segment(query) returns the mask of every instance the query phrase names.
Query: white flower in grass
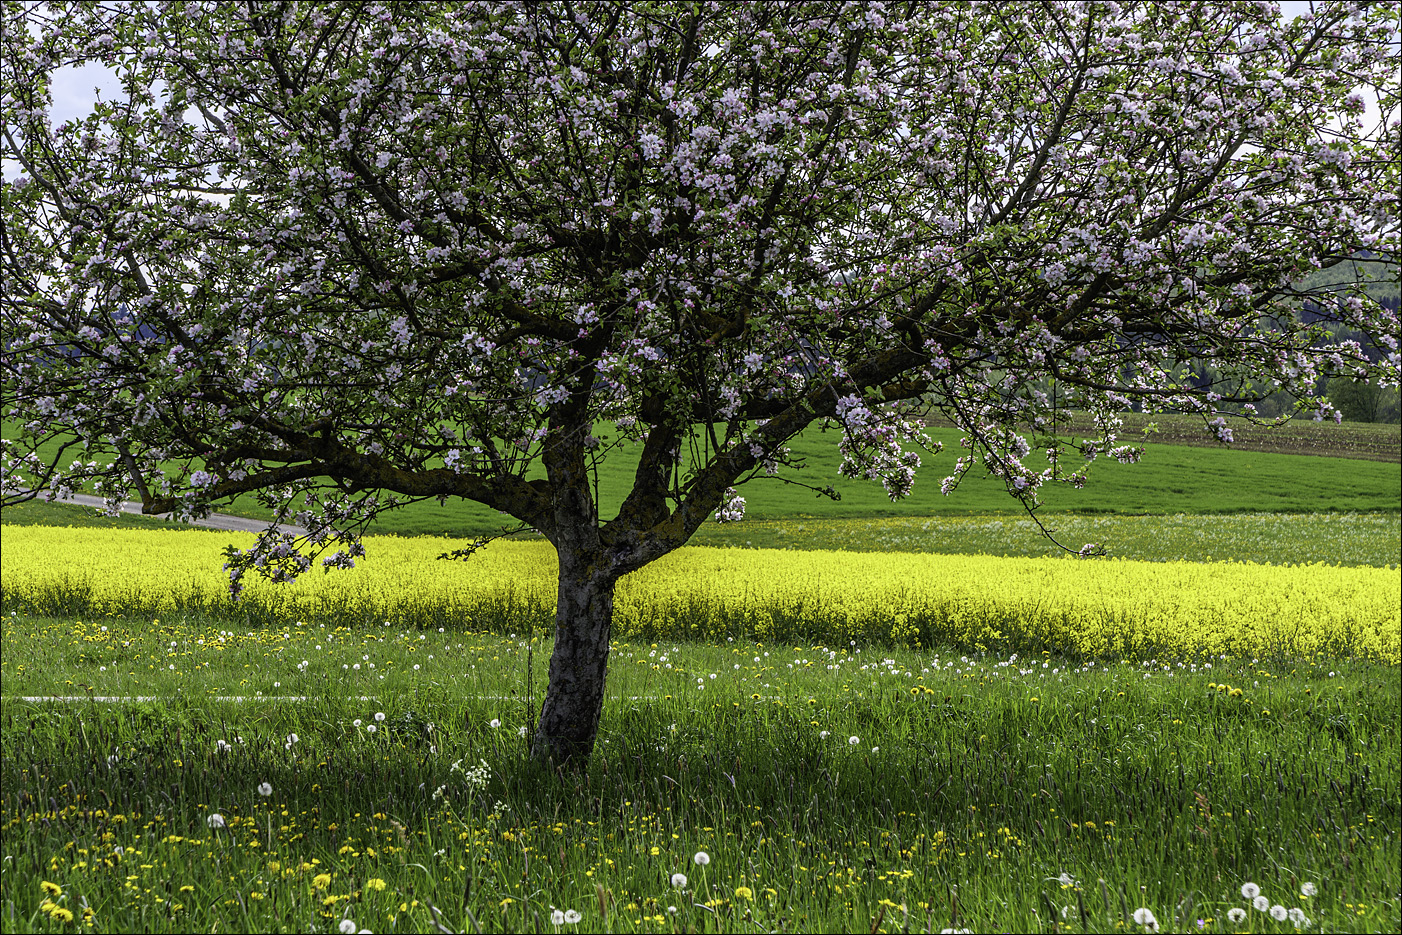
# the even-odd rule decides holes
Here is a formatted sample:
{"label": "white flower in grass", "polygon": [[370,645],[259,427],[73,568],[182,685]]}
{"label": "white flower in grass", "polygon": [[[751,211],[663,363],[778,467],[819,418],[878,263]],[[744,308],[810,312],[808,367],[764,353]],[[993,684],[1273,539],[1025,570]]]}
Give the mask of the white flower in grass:
{"label": "white flower in grass", "polygon": [[361,727],[363,722],[358,718],[353,720],[353,726],[357,728]]}
{"label": "white flower in grass", "polygon": [[1257,911],[1266,912],[1270,906],[1269,900],[1264,896],[1257,895],[1252,901],[1253,906]]}
{"label": "white flower in grass", "polygon": [[824,731],[820,731],[819,735],[820,739],[826,740],[830,733],[825,730]]}
{"label": "white flower in grass", "polygon": [[1231,922],[1236,923],[1242,922],[1246,917],[1246,911],[1238,907],[1233,907],[1228,912],[1228,917]]}
{"label": "white flower in grass", "polygon": [[581,921],[582,917],[580,913],[574,910],[566,910],[564,913],[564,924],[575,924]]}
{"label": "white flower in grass", "polygon": [[1278,921],[1284,921],[1288,915],[1287,909],[1282,905],[1276,904],[1278,905],[1271,906],[1269,911],[1272,918]]}
{"label": "white flower in grass", "polygon": [[675,905],[669,905],[667,908],[667,913],[670,915],[674,915],[679,911]]}
{"label": "white flower in grass", "polygon": [[206,819],[208,826],[213,829],[222,828],[226,827],[226,822],[224,816],[219,813],[212,813]]}
{"label": "white flower in grass", "polygon": [[1158,921],[1150,909],[1141,907],[1134,912],[1133,916],[1135,923],[1146,927],[1153,931],[1158,931]]}
{"label": "white flower in grass", "polygon": [[338,924],[339,931],[345,935],[350,935],[357,932],[357,926],[355,922],[349,919],[344,919]]}
{"label": "white flower in grass", "polygon": [[860,738],[857,736],[851,736],[848,740],[849,745],[854,746],[860,744]]}
{"label": "white flower in grass", "polygon": [[493,718],[489,723],[489,727],[495,729],[500,727],[501,723],[499,719]]}
{"label": "white flower in grass", "polygon": [[1291,908],[1288,912],[1288,917],[1295,925],[1298,928],[1308,924],[1308,920],[1301,908]]}
{"label": "white flower in grass", "polygon": [[263,782],[258,787],[259,796],[266,797],[271,796],[273,790],[271,784],[267,782]]}
{"label": "white flower in grass", "polygon": [[1259,896],[1260,892],[1260,887],[1250,881],[1243,884],[1240,891],[1242,896],[1247,899],[1253,899]]}
{"label": "white flower in grass", "polygon": [[695,864],[699,866],[704,866],[710,864],[710,857],[705,851],[700,851],[695,854],[693,859]]}
{"label": "white flower in grass", "polygon": [[558,926],[564,924],[564,915],[563,911],[557,909],[552,911],[551,916],[551,923]]}
{"label": "white flower in grass", "polygon": [[386,715],[382,712],[378,712],[373,716],[377,722],[382,722],[386,719]]}
{"label": "white flower in grass", "polygon": [[688,884],[688,877],[684,874],[679,872],[673,874],[670,881],[672,886],[678,888],[685,888]]}
{"label": "white flower in grass", "polygon": [[1316,885],[1312,882],[1306,882],[1301,885],[1301,897],[1311,897],[1317,895],[1317,890]]}
{"label": "white flower in grass", "polygon": [[378,727],[374,724],[370,724],[366,726],[367,732],[372,734],[378,731]]}

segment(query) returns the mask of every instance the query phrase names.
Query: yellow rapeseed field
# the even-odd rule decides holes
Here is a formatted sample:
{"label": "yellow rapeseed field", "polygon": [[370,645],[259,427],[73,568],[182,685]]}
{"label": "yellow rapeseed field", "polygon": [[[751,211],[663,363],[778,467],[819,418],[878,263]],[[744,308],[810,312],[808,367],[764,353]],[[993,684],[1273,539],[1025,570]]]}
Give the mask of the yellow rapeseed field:
{"label": "yellow rapeseed field", "polygon": [[[1092,657],[1195,654],[1346,653],[1392,664],[1402,662],[1402,579],[1396,569],[1029,558],[891,553],[693,548],[680,550],[620,582],[616,600],[615,635],[639,639],[723,638],[727,635],[846,644],[850,639],[900,644],[1068,650]],[[453,624],[479,628],[548,624],[554,613],[556,561],[549,543],[497,541],[464,563],[434,560],[459,543],[441,539],[371,538],[354,571],[310,572],[290,587],[247,577],[245,596],[237,609],[228,601],[221,552],[225,544],[252,545],[250,534],[185,530],[163,531],[7,526],[2,560],[4,607],[31,613],[123,614],[233,613],[253,619],[382,619],[418,626]]]}

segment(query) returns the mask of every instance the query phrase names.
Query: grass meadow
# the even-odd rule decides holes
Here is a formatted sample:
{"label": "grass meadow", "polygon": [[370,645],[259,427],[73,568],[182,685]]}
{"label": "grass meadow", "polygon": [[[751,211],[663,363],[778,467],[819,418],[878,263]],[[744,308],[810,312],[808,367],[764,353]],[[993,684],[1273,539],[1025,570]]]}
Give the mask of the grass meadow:
{"label": "grass meadow", "polygon": [[[1124,465],[1103,457],[1093,464],[1084,490],[1057,483],[1044,489],[1043,517],[1077,515],[1171,515],[1183,511],[1206,514],[1395,512],[1402,501],[1402,474],[1398,468],[1398,428],[1387,426],[1292,422],[1275,432],[1257,427],[1244,429],[1256,450],[1145,442],[1146,454],[1138,465]],[[954,468],[961,433],[953,428],[932,426],[928,434],[945,447],[939,455],[924,454],[911,497],[893,504],[878,483],[840,477],[839,431],[811,429],[789,443],[794,457],[805,466],[785,474],[797,483],[759,476],[739,489],[747,501],[746,519],[764,521],[928,518],[996,515],[1027,518],[1020,503],[1008,495],[1001,482],[971,471],[951,496],[940,493],[940,480]],[[469,537],[494,533],[518,525],[511,519],[477,503],[428,499],[378,516],[367,531],[382,535]],[[632,485],[641,446],[622,441],[598,466],[596,496],[602,517],[613,516]],[[216,507],[220,512],[266,520],[271,513],[248,495]],[[1194,430],[1187,416],[1162,420],[1166,436],[1182,443]],[[51,521],[36,513],[39,503],[12,508],[17,522],[27,513],[39,521]],[[708,536],[729,534],[708,523],[696,542],[708,545]],[[842,496],[837,502],[809,490],[830,485]],[[1046,467],[1045,458],[1035,451],[1024,462],[1037,471]],[[603,423],[595,433],[608,442],[616,433]],[[1351,453],[1357,458],[1315,456],[1320,451]],[[1142,434],[1126,431],[1125,441],[1138,444]],[[8,421],[3,426],[5,437],[14,437],[16,427]],[[1127,416],[1138,427],[1144,417]],[[539,467],[526,476],[544,476]],[[118,522],[140,523],[139,516]]]}
{"label": "grass meadow", "polygon": [[[509,635],[296,624],[243,630],[222,619],[88,620],[18,617],[6,619],[1,822],[6,847],[0,908],[7,931],[357,931],[718,931],[1143,931],[1149,915],[1165,931],[1389,931],[1398,925],[1398,684],[1395,667],[1322,658],[1083,659],[724,640],[708,644],[616,642],[598,751],[586,772],[547,776],[526,763],[523,732],[540,697],[548,640]],[[117,660],[102,654],[115,641],[142,701],[106,704],[79,683]],[[71,672],[78,701],[25,700],[32,671]]]}
{"label": "grass meadow", "polygon": [[[79,508],[35,503],[5,511],[0,571],[0,927],[6,932],[492,932],[1393,931],[1401,927],[1402,593],[1396,464],[1164,446],[1184,464],[1159,478],[1175,511],[1129,508],[1137,495],[1104,485],[1078,509],[1042,514],[1067,545],[1104,541],[1115,560],[1061,559],[1025,515],[991,512],[806,513],[793,503],[700,533],[696,547],[623,582],[599,743],[587,770],[549,774],[526,759],[526,737],[546,687],[552,559],[540,541],[498,541],[463,564],[432,560],[454,544],[441,538],[372,538],[362,567],[276,591],[251,584],[242,606],[220,597],[219,550],[241,534],[175,529],[140,516],[104,521]],[[1217,489],[1203,483],[1191,455],[1226,456]],[[1259,481],[1257,457],[1283,459],[1282,487]],[[462,530],[461,514],[435,531]]]}

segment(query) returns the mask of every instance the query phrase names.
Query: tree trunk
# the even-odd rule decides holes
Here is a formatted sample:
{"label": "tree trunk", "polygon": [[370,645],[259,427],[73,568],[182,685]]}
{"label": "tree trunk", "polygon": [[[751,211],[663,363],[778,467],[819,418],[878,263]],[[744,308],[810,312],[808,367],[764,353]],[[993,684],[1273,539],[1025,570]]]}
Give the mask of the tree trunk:
{"label": "tree trunk", "polygon": [[549,667],[549,680],[532,746],[532,757],[538,761],[579,766],[587,762],[594,746],[603,705],[616,577],[599,574],[588,558],[562,548],[559,555],[559,580],[556,619],[556,640]]}

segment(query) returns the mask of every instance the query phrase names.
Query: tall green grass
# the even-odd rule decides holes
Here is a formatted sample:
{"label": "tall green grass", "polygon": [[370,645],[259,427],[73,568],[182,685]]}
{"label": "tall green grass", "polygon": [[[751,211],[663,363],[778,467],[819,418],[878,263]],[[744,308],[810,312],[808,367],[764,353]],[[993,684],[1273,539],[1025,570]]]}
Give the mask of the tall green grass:
{"label": "tall green grass", "polygon": [[[106,621],[134,653],[199,668],[178,693],[143,678],[132,690],[161,692],[159,703],[27,703],[16,699],[39,668],[81,681],[90,624],[14,617],[4,623],[5,716],[0,721],[0,820],[8,859],[0,879],[0,918],[7,933],[76,928],[89,907],[95,931],[335,931],[343,918],[372,931],[722,931],[1142,930],[1133,917],[1145,908],[1165,931],[1295,931],[1252,907],[1241,887],[1255,883],[1271,905],[1303,912],[1310,931],[1389,931],[1399,927],[1399,685],[1395,668],[1320,660],[1246,659],[1134,664],[876,651],[859,646],[616,643],[598,750],[586,771],[549,774],[529,765],[519,732],[539,702],[545,645],[514,637],[374,627],[231,631],[225,621]],[[296,672],[303,654],[323,664],[355,657],[364,667],[343,679]],[[262,666],[279,670],[268,682],[242,684]],[[23,674],[8,648],[26,647]],[[52,922],[56,909],[74,913],[75,923]],[[552,927],[553,911],[581,920]],[[252,696],[241,704],[207,694]]]}

